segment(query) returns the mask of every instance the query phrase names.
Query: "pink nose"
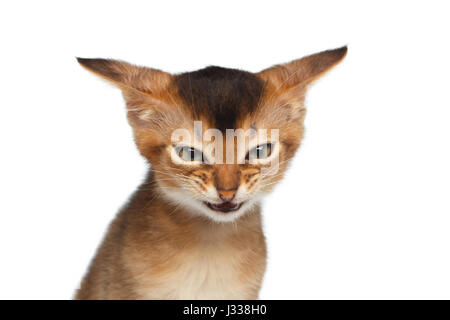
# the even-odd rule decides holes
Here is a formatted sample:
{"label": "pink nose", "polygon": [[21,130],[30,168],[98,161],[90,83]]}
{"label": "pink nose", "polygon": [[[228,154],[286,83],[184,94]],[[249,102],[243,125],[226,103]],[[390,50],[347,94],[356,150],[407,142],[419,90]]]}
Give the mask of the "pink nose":
{"label": "pink nose", "polygon": [[226,201],[231,201],[235,196],[237,189],[232,189],[226,190],[220,189],[222,190],[217,189],[218,193],[221,200]]}

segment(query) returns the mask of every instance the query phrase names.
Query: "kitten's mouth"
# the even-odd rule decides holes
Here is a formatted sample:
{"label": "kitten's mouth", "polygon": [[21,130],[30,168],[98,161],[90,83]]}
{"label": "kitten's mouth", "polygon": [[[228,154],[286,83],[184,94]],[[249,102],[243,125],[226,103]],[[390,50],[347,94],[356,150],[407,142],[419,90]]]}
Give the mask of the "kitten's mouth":
{"label": "kitten's mouth", "polygon": [[219,204],[215,204],[207,202],[204,202],[211,210],[218,211],[225,213],[226,213],[239,210],[241,207],[243,203],[244,202],[239,203],[225,202],[223,202]]}

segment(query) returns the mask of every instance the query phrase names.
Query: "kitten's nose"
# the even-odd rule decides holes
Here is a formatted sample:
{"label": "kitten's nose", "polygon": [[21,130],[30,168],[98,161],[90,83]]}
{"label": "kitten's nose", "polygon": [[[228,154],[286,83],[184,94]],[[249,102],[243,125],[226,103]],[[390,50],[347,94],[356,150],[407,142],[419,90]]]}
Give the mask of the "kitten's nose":
{"label": "kitten's nose", "polygon": [[222,189],[217,189],[220,199],[224,201],[230,201],[234,198],[237,191],[237,189],[235,188],[233,189],[226,189],[228,190]]}

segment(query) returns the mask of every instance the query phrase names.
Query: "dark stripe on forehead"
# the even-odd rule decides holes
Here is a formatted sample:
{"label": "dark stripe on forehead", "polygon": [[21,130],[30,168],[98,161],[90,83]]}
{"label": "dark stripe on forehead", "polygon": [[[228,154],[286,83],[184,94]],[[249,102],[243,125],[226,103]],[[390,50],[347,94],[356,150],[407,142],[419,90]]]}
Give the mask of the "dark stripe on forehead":
{"label": "dark stripe on forehead", "polygon": [[192,112],[194,119],[198,119],[205,116],[217,129],[222,130],[235,128],[237,121],[252,113],[256,108],[262,93],[263,87],[263,81],[251,73],[239,70],[212,66],[197,71],[180,74],[175,79],[175,83],[180,97]]}

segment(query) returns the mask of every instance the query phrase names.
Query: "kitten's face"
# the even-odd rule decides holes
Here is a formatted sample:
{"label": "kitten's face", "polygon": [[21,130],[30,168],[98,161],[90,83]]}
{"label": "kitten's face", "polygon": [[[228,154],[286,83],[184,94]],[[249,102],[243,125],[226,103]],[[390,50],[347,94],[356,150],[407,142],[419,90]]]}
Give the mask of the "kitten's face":
{"label": "kitten's face", "polygon": [[[160,153],[160,161],[154,165],[154,177],[161,194],[180,206],[191,208],[193,213],[204,215],[216,221],[224,222],[234,220],[257,205],[260,199],[271,190],[281,178],[290,155],[286,150],[292,146],[286,146],[284,141],[280,141],[278,134],[274,134],[257,131],[243,125],[237,133],[236,138],[227,138],[219,134],[212,140],[208,134],[200,135],[196,134],[196,130],[192,128],[185,130],[192,138],[185,141],[174,139],[169,143],[165,144]],[[294,143],[299,140],[296,136]],[[214,128],[209,124],[207,128]],[[204,121],[201,127],[205,127]]]}
{"label": "kitten's face", "polygon": [[[275,100],[270,102],[269,89],[261,77],[246,72],[215,67],[211,67],[198,71],[174,76],[170,84],[173,103],[181,112],[170,119],[174,125],[165,134],[158,160],[150,159],[154,167],[154,177],[161,193],[176,204],[190,209],[195,214],[201,214],[219,222],[233,221],[256,205],[261,198],[270,191],[281,178],[287,163],[300,141],[303,130],[301,117],[303,112],[299,110],[295,119],[287,120],[288,113],[292,118],[295,112],[289,108],[281,122],[277,113],[273,114]],[[288,129],[288,122],[293,125]]]}
{"label": "kitten's face", "polygon": [[99,59],[78,59],[82,65],[117,85],[122,89],[128,108],[128,119],[134,130],[136,143],[140,151],[151,163],[155,185],[160,194],[192,214],[205,216],[217,222],[233,221],[252,209],[281,179],[288,163],[300,144],[303,135],[304,105],[304,95],[308,84],[343,58],[346,52],[346,48],[316,54],[281,66],[272,67],[256,74],[238,70],[210,67],[194,72],[172,75],[156,70],[133,66],[123,62]]}

